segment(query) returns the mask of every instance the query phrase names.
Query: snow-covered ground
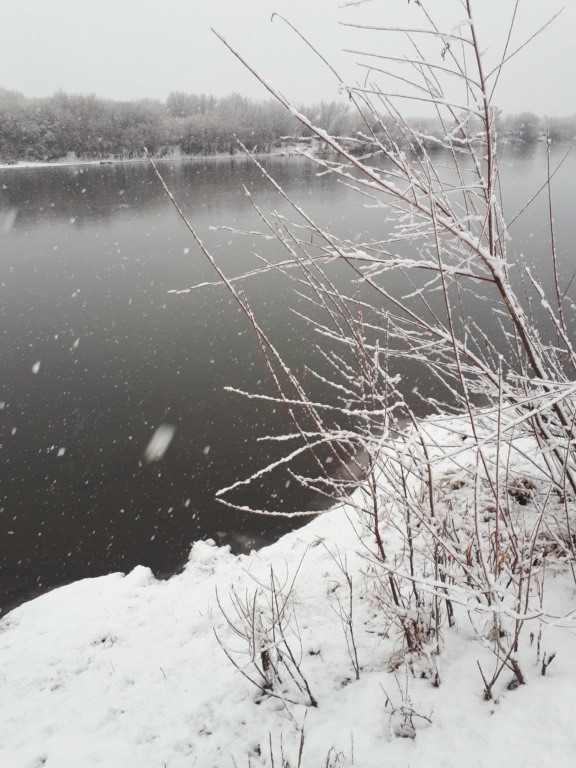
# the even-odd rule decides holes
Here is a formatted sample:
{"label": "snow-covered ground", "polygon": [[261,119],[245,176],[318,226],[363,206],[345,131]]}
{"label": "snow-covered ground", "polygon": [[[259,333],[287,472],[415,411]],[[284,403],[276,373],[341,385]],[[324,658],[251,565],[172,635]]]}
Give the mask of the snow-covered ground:
{"label": "snow-covered ground", "polygon": [[117,159],[112,157],[101,159],[93,159],[87,160],[83,159],[79,159],[73,156],[51,161],[34,160],[28,161],[20,161],[10,164],[0,163],[0,170],[13,169],[20,169],[64,167],[87,166],[95,166],[115,164],[131,164],[135,163],[148,162],[147,157],[140,157],[129,159]]}
{"label": "snow-covered ground", "polygon": [[[149,162],[147,157],[124,158],[120,159],[111,156],[99,159],[80,159],[72,154],[66,157],[57,160],[45,161],[40,160],[20,161],[13,163],[0,163],[0,170],[79,166],[94,166],[118,164],[129,164]],[[178,147],[173,147],[171,153],[160,158],[154,158],[156,162],[160,161],[171,162],[182,160],[233,159],[244,158],[243,154],[217,153],[206,155],[188,155],[181,152]],[[287,143],[280,147],[275,147],[267,152],[253,152],[254,156],[258,157],[281,156],[290,156],[302,154],[302,145],[295,143]],[[320,151],[318,147],[314,147],[312,153]]]}
{"label": "snow-covered ground", "polygon": [[[570,766],[576,757],[576,620],[549,621],[522,632],[519,653],[526,684],[509,691],[510,673],[504,673],[495,686],[493,701],[485,701],[478,661],[485,671],[494,668],[494,656],[475,637],[465,611],[457,608],[455,627],[442,626],[441,655],[434,655],[435,645],[417,659],[405,653],[401,637],[374,598],[362,532],[349,507],[325,513],[307,526],[248,556],[235,556],[207,541],[194,544],[185,571],[165,581],[157,581],[147,568],[82,581],[60,588],[12,611],[0,623],[0,765],[9,768],[192,768],[298,765],[300,747],[302,768],[331,766],[435,768],[439,767]],[[265,601],[271,566],[286,594],[295,579],[287,609],[298,621],[291,640],[317,708],[261,695],[237,667],[253,675],[245,642],[230,626],[244,627],[231,599],[235,593],[239,611],[259,588]],[[546,596],[548,615],[566,616],[574,606],[575,584],[567,565],[548,566]],[[341,566],[344,560],[353,580],[353,625],[360,672],[357,680],[341,619],[349,608],[349,589]],[[544,677],[541,673],[543,652],[557,654]],[[541,627],[540,660],[537,646]]]}

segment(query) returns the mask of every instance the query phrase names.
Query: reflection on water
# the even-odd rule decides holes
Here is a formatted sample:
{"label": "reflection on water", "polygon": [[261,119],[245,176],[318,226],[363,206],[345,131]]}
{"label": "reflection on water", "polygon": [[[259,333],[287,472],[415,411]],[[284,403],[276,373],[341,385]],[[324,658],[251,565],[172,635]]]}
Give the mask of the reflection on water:
{"label": "reflection on water", "polygon": [[[146,564],[158,574],[173,573],[186,559],[192,540],[209,535],[241,551],[271,540],[294,524],[279,518],[243,517],[220,506],[214,493],[266,462],[274,448],[256,438],[290,429],[284,411],[226,393],[224,386],[271,393],[265,367],[245,318],[225,292],[216,287],[177,296],[168,291],[215,279],[211,266],[199,255],[148,164],[0,170],[1,359],[0,414],[2,471],[0,523],[0,605],[4,608],[36,592],[76,578]],[[255,249],[274,257],[275,243],[212,229],[221,224],[248,231],[262,228],[251,202],[267,206],[272,191],[249,161],[221,159],[161,164],[167,182],[208,247],[230,273],[239,274],[256,266]],[[354,193],[299,159],[275,158],[265,162],[282,185],[326,225],[356,241],[385,235],[390,225],[384,216],[362,207]],[[313,335],[287,307],[297,301],[289,283],[269,275],[253,279],[248,287],[259,317],[295,371],[318,362]],[[284,510],[320,508],[321,504],[279,470],[236,496],[237,503]],[[506,158],[505,183],[511,210],[542,177],[545,161],[541,155]],[[562,258],[575,234],[570,210],[574,161],[558,175],[555,195],[558,244]],[[537,260],[548,246],[540,202],[525,224],[514,225],[512,246]],[[417,390],[424,400],[431,395],[415,370],[407,373],[407,391]]]}

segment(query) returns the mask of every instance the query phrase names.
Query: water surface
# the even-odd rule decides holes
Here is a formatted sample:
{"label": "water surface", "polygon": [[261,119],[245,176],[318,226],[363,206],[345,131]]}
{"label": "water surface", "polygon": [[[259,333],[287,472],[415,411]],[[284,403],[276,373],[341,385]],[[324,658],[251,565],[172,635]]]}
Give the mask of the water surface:
{"label": "water surface", "polygon": [[[240,551],[271,541],[294,524],[283,519],[247,516],[221,507],[214,493],[265,463],[278,449],[257,439],[290,428],[285,411],[225,392],[225,385],[253,391],[272,391],[248,321],[223,288],[208,288],[177,296],[169,290],[215,279],[212,267],[203,259],[147,163],[0,170],[0,208],[16,216],[12,227],[0,237],[1,314],[0,443],[0,604],[4,609],[47,588],[79,578],[147,564],[159,575],[172,573],[185,562],[193,540],[209,536]],[[203,240],[229,273],[239,274],[256,266],[255,250],[274,258],[283,257],[276,243],[213,229],[221,224],[247,231],[263,228],[251,202],[286,210],[257,169],[243,159],[211,159],[160,164],[165,178]],[[364,208],[355,193],[330,177],[317,175],[312,165],[297,158],[270,158],[264,164],[293,196],[327,227],[357,241],[385,235],[391,226],[385,214]],[[289,309],[297,303],[291,283],[269,274],[252,280],[247,289],[264,325],[295,371],[318,362],[314,335]],[[284,471],[277,471],[235,496],[237,503],[283,510],[323,508],[322,501],[296,485]],[[503,163],[507,209],[513,213],[544,178],[545,154],[539,147],[534,154],[508,153]],[[572,267],[575,230],[573,211],[576,165],[572,158],[555,179],[555,221],[564,277]],[[549,254],[545,199],[511,229],[511,248],[541,266]],[[146,463],[142,454],[159,425],[176,428],[162,461]]]}

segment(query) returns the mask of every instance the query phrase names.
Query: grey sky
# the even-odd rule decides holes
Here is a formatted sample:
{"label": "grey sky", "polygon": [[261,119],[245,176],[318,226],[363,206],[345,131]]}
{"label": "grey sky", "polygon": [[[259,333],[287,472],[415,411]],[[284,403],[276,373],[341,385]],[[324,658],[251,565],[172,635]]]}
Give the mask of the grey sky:
{"label": "grey sky", "polygon": [[[209,30],[214,26],[269,80],[291,98],[301,103],[338,98],[337,84],[288,27],[278,20],[269,21],[274,10],[286,16],[336,64],[346,80],[355,82],[361,75],[355,64],[359,57],[341,52],[348,47],[390,52],[400,41],[399,34],[391,37],[345,29],[337,21],[378,22],[395,26],[408,22],[412,26],[422,26],[417,6],[404,0],[376,0],[351,4],[345,0],[0,0],[0,87],[22,91],[27,96],[49,95],[61,88],[70,93],[91,93],[114,99],[165,98],[171,90],[222,95],[234,91],[256,98],[267,98],[267,93]],[[565,4],[561,18],[512,62],[507,76],[503,77],[496,101],[507,113],[529,110],[542,114],[576,115],[576,0],[519,0],[519,22],[514,39],[518,44]],[[515,0],[475,0],[474,9],[489,63],[504,45],[503,29],[514,8]],[[464,17],[460,0],[427,0],[426,7],[434,14],[444,14],[457,21]]]}

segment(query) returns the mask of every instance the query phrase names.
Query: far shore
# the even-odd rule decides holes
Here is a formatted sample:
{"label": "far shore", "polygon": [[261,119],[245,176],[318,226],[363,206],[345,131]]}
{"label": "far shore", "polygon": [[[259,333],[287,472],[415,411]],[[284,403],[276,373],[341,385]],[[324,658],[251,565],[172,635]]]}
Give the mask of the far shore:
{"label": "far shore", "polygon": [[[0,163],[0,170],[17,169],[45,168],[131,164],[148,162],[148,158],[144,156],[129,158],[122,158],[108,157],[96,159],[84,159],[67,156],[68,157],[50,161],[35,160],[31,161],[19,161],[15,163]],[[330,153],[330,149],[317,146],[312,147],[296,143],[291,143],[266,152],[258,151],[250,152],[253,156],[262,158],[269,157],[285,157],[319,155]],[[207,154],[183,154],[177,150],[170,154],[158,155],[151,156],[155,162],[172,162],[194,160],[236,159],[249,157],[241,151],[232,153],[226,152]],[[524,143],[507,138],[504,144],[510,147],[517,147]],[[555,145],[565,146],[568,141],[555,141]],[[538,146],[544,144],[543,140],[539,140],[531,146]]]}
{"label": "far shore", "polygon": [[[148,162],[148,158],[143,156],[132,158],[118,158],[84,159],[67,157],[51,161],[20,161],[10,164],[0,162],[0,170],[17,169],[44,168],[129,164]],[[170,162],[186,160],[209,159],[232,159],[248,157],[241,152],[234,153],[218,153],[203,155],[189,155],[178,153],[164,155],[152,156],[154,162]],[[253,152],[255,157],[285,157],[303,155],[303,150],[296,145],[287,145],[286,147],[278,148],[268,152]]]}

